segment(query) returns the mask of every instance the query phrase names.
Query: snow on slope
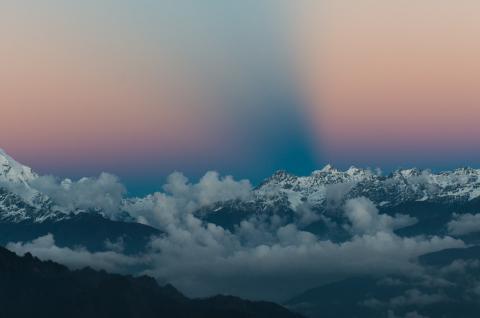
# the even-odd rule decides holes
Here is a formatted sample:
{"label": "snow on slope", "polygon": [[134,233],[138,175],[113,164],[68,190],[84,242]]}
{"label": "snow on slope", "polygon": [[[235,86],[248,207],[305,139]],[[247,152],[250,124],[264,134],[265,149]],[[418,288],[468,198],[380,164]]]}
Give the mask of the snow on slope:
{"label": "snow on slope", "polygon": [[49,197],[43,194],[31,186],[32,182],[39,177],[31,168],[17,162],[4,151],[0,148],[0,221],[5,222],[19,222],[27,220],[31,220],[35,222],[41,222],[50,219],[57,219],[64,218],[66,215],[54,209],[54,204]]}
{"label": "snow on slope", "polygon": [[408,169],[395,171],[386,177],[371,170],[352,167],[344,172],[327,165],[324,169],[313,172],[310,176],[298,177],[282,171],[278,172],[268,179],[255,190],[255,197],[260,198],[269,198],[272,203],[280,196],[286,197],[294,209],[301,202],[307,202],[312,206],[326,204],[330,200],[337,200],[343,197],[351,197],[366,196],[378,204],[387,205],[395,205],[410,201],[466,201],[475,199],[480,197],[480,169],[465,168],[439,173],[434,173],[428,170]]}
{"label": "snow on slope", "polygon": [[38,177],[38,175],[32,171],[32,169],[19,163],[9,156],[4,150],[0,149],[0,182],[10,182],[22,184],[26,185]]}
{"label": "snow on slope", "polygon": [[[332,203],[338,203],[347,198],[366,196],[380,206],[393,206],[404,202],[419,201],[466,201],[480,198],[480,169],[465,168],[439,173],[433,173],[427,170],[410,169],[398,170],[386,176],[371,170],[353,167],[342,172],[327,164],[323,169],[312,172],[309,176],[296,176],[280,170],[255,189],[248,200],[228,200],[218,202],[206,208],[221,214],[224,207],[235,205],[243,205],[250,210],[260,213],[272,209],[290,208],[294,210],[304,205],[321,208]],[[62,219],[77,211],[65,211],[43,193],[32,187],[32,183],[39,177],[32,169],[17,162],[0,149],[0,222],[19,222],[25,220],[40,222],[49,219]],[[118,208],[124,211],[141,207],[151,210],[155,202],[150,202],[154,196],[148,196],[144,198],[129,198],[123,200],[123,206]]]}

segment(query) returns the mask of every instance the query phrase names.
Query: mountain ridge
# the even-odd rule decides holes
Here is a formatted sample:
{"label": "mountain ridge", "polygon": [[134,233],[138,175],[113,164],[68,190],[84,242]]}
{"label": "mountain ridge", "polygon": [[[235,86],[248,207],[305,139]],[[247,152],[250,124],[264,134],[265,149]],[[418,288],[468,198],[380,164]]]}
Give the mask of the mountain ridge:
{"label": "mountain ridge", "polygon": [[[255,208],[259,212],[273,209],[296,209],[305,205],[318,209],[324,209],[332,204],[339,204],[347,199],[364,196],[379,206],[397,206],[407,202],[467,202],[480,198],[480,169],[462,168],[433,174],[430,170],[410,169],[399,169],[387,175],[383,175],[370,169],[364,169],[353,166],[343,172],[328,164],[323,169],[314,171],[308,176],[299,176],[283,171],[278,171],[251,190],[251,195],[249,199],[222,200],[200,207],[201,210],[218,212],[227,206],[238,205],[238,210]],[[66,210],[48,196],[31,185],[39,176],[32,169],[17,162],[0,149],[0,210],[0,222],[20,222],[29,220],[35,222],[63,220],[81,212],[89,212],[82,210]],[[123,198],[117,216],[123,214],[120,220],[133,221],[136,220],[128,215],[134,205],[142,206],[150,204],[151,196],[141,197]],[[100,208],[96,212],[108,217]]]}
{"label": "mountain ridge", "polygon": [[214,317],[254,318],[267,317],[290,318],[300,318],[301,316],[273,303],[247,301],[233,296],[219,296],[202,299],[188,299],[171,285],[160,287],[153,278],[146,276],[135,277],[111,274],[86,268],[81,270],[71,271],[64,266],[50,261],[41,261],[27,252],[22,258],[0,246],[0,316],[5,317],[92,317],[147,318],[152,317],[195,318]]}

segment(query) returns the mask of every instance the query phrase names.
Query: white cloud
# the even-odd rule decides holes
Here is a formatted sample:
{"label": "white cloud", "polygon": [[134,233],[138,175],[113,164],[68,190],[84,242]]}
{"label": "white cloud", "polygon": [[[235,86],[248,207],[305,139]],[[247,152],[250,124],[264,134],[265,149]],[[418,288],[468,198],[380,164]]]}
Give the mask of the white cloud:
{"label": "white cloud", "polygon": [[78,209],[88,210],[89,209],[99,209],[111,216],[119,212],[126,189],[116,176],[107,173],[103,173],[97,178],[83,178],[75,182],[69,179],[61,181],[51,176],[45,176],[39,177],[31,181],[31,186],[49,197],[58,205],[66,211],[70,211]]}
{"label": "white cloud", "polygon": [[20,255],[24,255],[28,252],[42,260],[51,260],[67,266],[73,269],[78,269],[86,267],[90,267],[98,270],[102,269],[110,272],[121,273],[126,273],[130,271],[130,268],[141,265],[144,261],[142,258],[128,256],[112,251],[92,253],[81,247],[73,249],[62,247],[58,247],[55,243],[53,235],[49,234],[27,243],[11,243],[7,244],[6,248]]}
{"label": "white cloud", "polygon": [[298,224],[302,226],[306,226],[315,222],[321,219],[322,219],[322,215],[313,210],[309,204],[305,202],[295,207],[294,211],[296,215],[298,218]]}
{"label": "white cloud", "polygon": [[409,260],[427,252],[454,246],[464,246],[461,242],[448,238],[401,238],[391,233],[380,232],[373,235],[356,236],[350,241],[342,243],[335,243],[328,241],[320,241],[310,233],[299,231],[293,224],[282,227],[268,238],[274,242],[241,242],[234,235],[215,226],[211,225],[205,228],[176,231],[167,237],[159,238],[152,242],[154,263],[162,265],[151,269],[150,274],[171,282],[183,290],[198,296],[217,292],[229,293],[249,297],[283,299],[296,293],[336,278],[338,279],[352,275],[419,271],[418,267]]}
{"label": "white cloud", "polygon": [[355,185],[356,184],[352,182],[350,183],[339,183],[326,185],[325,190],[325,198],[328,206],[332,207],[336,207],[342,203],[346,195],[352,190]]}
{"label": "white cloud", "polygon": [[448,230],[451,235],[459,235],[457,236],[465,235],[476,232],[480,232],[480,214],[472,214],[468,213],[466,214],[454,214],[453,218],[454,219],[447,224]]}
{"label": "white cloud", "polygon": [[399,228],[405,227],[416,223],[418,219],[406,215],[398,214],[394,217],[384,214],[380,214],[374,203],[365,197],[356,198],[348,200],[345,205],[345,213],[351,224],[349,228],[353,234],[370,234],[382,231],[389,232]]}
{"label": "white cloud", "polygon": [[[268,217],[257,216],[243,221],[233,233],[212,224],[204,224],[191,213],[167,213],[169,220],[168,226],[164,226],[167,235],[152,241],[150,254],[153,264],[160,264],[149,269],[148,273],[171,283],[193,296],[202,296],[221,292],[248,297],[274,299],[279,300],[333,279],[362,274],[376,274],[398,272],[410,272],[418,270],[417,266],[410,261],[420,255],[450,247],[459,247],[464,246],[463,242],[449,238],[432,237],[402,238],[394,234],[392,229],[412,223],[412,218],[401,216],[394,218],[384,215],[380,215],[373,205],[364,199],[351,201],[347,210],[351,212],[357,209],[368,210],[369,222],[360,221],[355,217],[351,217],[356,229],[362,229],[349,241],[338,243],[320,240],[311,233],[299,230],[296,225],[286,223],[281,216],[275,215]],[[165,202],[160,200],[157,209],[161,212]]]}
{"label": "white cloud", "polygon": [[236,199],[248,199],[252,193],[252,186],[248,180],[235,181],[232,176],[220,177],[218,173],[212,171],[207,173],[195,184],[191,184],[183,174],[176,172],[169,176],[166,183],[163,188],[165,192],[160,192],[150,195],[145,198],[132,202],[124,207],[131,215],[142,223],[151,225],[164,230],[173,223],[186,221],[182,218],[194,212],[200,208],[214,203]]}

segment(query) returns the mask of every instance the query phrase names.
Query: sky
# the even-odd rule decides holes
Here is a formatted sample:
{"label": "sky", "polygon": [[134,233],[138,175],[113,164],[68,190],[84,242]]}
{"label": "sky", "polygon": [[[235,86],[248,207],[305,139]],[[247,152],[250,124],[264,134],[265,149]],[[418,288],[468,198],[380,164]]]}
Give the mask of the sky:
{"label": "sky", "polygon": [[258,182],[280,168],[303,175],[328,163],[343,168],[352,165],[388,169],[415,166],[439,169],[468,165],[477,166],[480,158],[480,94],[477,87],[480,82],[480,5],[478,1],[420,0],[340,0],[246,0],[240,1],[196,0],[115,0],[95,1],[36,0],[8,1],[0,3],[0,103],[1,107],[0,146],[15,158],[42,173],[73,177],[110,172],[120,176],[132,192],[148,192],[163,183],[158,181],[176,170],[197,178],[210,169]]}

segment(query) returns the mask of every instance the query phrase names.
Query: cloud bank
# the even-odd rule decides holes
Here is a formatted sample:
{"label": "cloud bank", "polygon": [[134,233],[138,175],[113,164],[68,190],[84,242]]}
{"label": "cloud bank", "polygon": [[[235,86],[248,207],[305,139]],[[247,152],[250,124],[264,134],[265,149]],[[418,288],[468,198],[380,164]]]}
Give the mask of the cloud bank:
{"label": "cloud bank", "polygon": [[179,223],[186,223],[191,222],[194,212],[200,208],[218,202],[238,199],[247,200],[252,194],[252,185],[248,180],[235,181],[232,176],[221,177],[217,172],[209,171],[201,178],[198,183],[192,184],[182,173],[176,172],[172,174],[167,178],[167,182],[163,187],[164,192],[158,192],[139,200],[128,202],[123,208],[133,217],[139,222],[153,226],[166,231],[172,226],[179,226]]}
{"label": "cloud bank", "polygon": [[77,181],[73,181],[69,179],[61,181],[52,176],[40,176],[29,183],[31,187],[51,198],[61,209],[67,211],[99,209],[111,217],[120,210],[126,190],[124,186],[116,176],[107,173],[103,173],[98,177],[83,178]]}
{"label": "cloud bank", "polygon": [[92,193],[91,205],[104,196],[111,198],[103,204],[113,212],[117,206],[122,206],[138,221],[155,227],[163,231],[165,235],[152,238],[146,251],[143,255],[127,256],[122,254],[121,241],[105,242],[105,246],[110,246],[111,252],[92,253],[82,248],[73,249],[56,247],[53,236],[49,235],[27,243],[10,243],[7,247],[16,252],[22,254],[28,251],[42,259],[51,259],[75,268],[87,266],[110,271],[152,275],[161,282],[171,283],[190,296],[204,296],[221,293],[230,294],[256,299],[283,300],[305,290],[333,280],[364,274],[380,275],[390,273],[410,273],[419,271],[419,267],[413,260],[419,255],[448,248],[465,246],[462,241],[449,237],[399,237],[393,230],[416,223],[416,219],[406,215],[399,214],[392,216],[381,214],[372,202],[365,198],[358,198],[347,201],[341,209],[343,223],[338,225],[351,232],[351,238],[341,242],[320,239],[312,233],[302,230],[302,220],[313,216],[304,211],[296,212],[299,220],[292,220],[279,213],[266,215],[258,214],[245,218],[239,225],[229,230],[203,220],[195,213],[200,207],[220,201],[239,199],[248,200],[252,193],[252,185],[247,181],[236,181],[231,177],[220,177],[218,173],[209,172],[196,183],[192,183],[180,173],[171,174],[162,191],[132,202],[121,200],[124,191],[117,179],[107,175],[72,183],[61,183],[47,178],[39,181],[37,187],[49,191],[49,195],[66,202],[73,199],[74,205],[88,207],[88,194]]}
{"label": "cloud bank", "polygon": [[62,247],[58,247],[55,243],[53,235],[49,234],[38,238],[31,242],[23,243],[20,242],[7,244],[6,248],[20,255],[23,255],[29,252],[42,260],[51,260],[67,266],[72,269],[79,269],[89,267],[99,270],[104,270],[116,273],[128,273],[130,269],[136,267],[144,262],[140,257],[130,257],[114,251],[100,252],[93,253],[81,247],[73,249]]}

